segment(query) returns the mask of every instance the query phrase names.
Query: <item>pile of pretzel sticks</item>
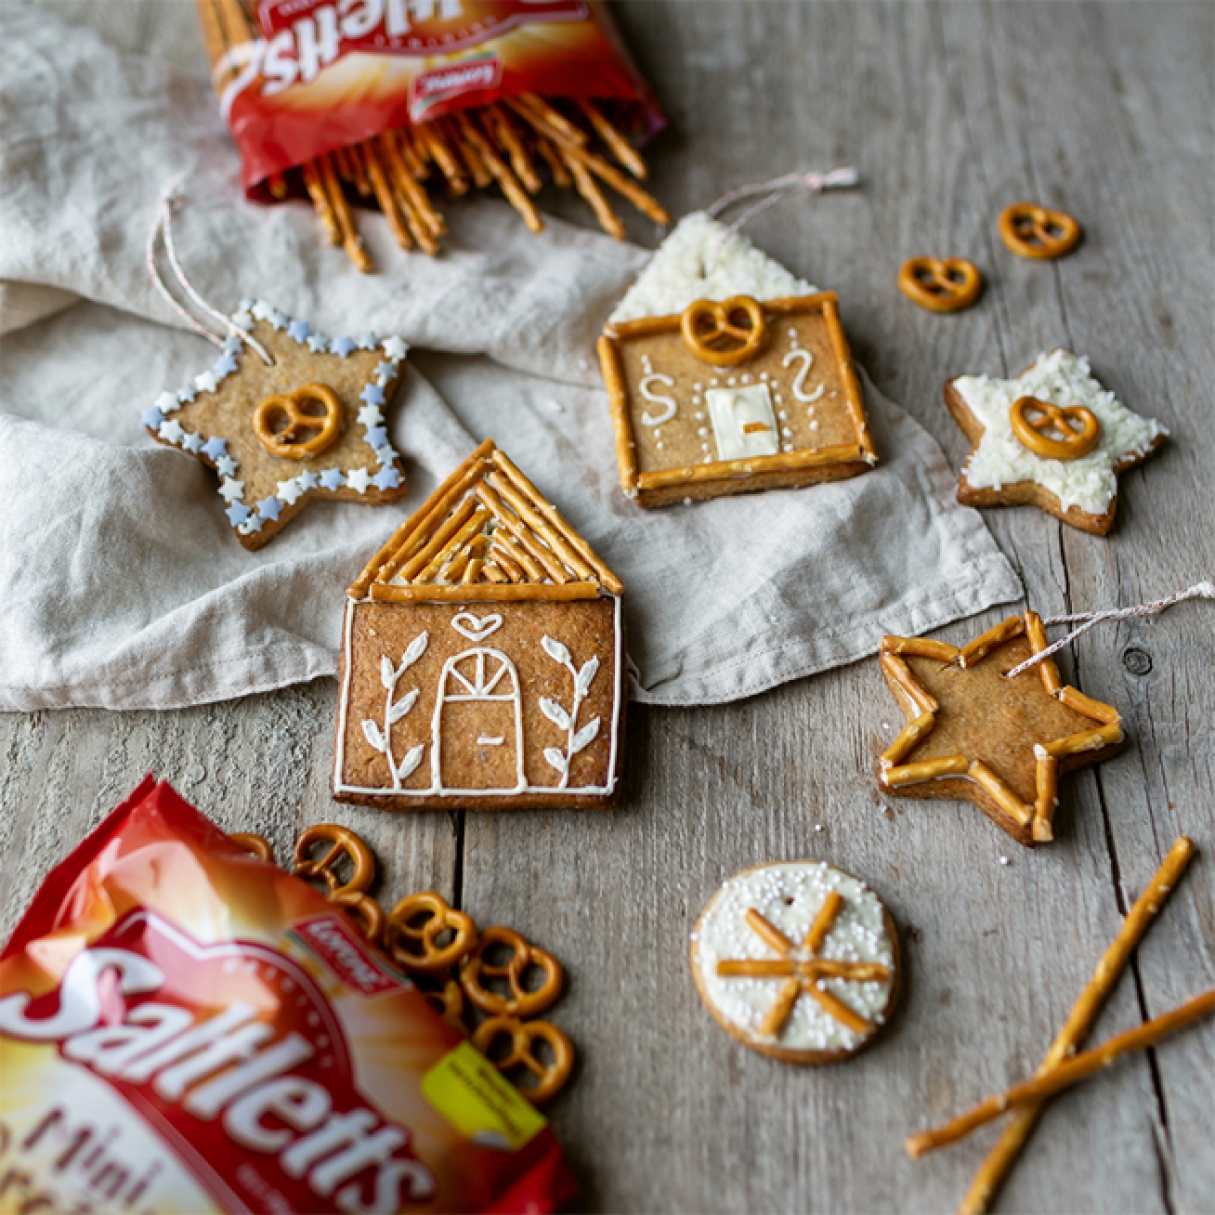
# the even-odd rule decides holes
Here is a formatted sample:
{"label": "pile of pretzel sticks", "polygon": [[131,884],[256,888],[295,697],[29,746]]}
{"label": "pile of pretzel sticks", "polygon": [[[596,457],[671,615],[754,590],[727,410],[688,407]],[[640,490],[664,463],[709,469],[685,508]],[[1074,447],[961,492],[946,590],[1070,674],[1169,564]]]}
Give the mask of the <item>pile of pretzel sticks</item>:
{"label": "pile of pretzel sticks", "polygon": [[[534,233],[545,226],[532,198],[543,188],[542,168],[555,186],[576,189],[591,207],[604,230],[617,239],[625,239],[625,228],[602,191],[601,181],[657,224],[669,224],[670,214],[636,182],[649,174],[645,161],[598,104],[584,100],[553,104],[534,94],[527,94],[396,130],[318,157],[302,165],[302,178],[330,244],[341,245],[361,272],[371,271],[371,262],[355,226],[349,193],[377,202],[402,250],[417,247],[433,257],[447,228],[424,183],[435,183],[452,198],[496,185]],[[285,199],[290,189],[286,178],[277,174],[269,182],[272,196]],[[624,171],[595,150],[597,140]]]}

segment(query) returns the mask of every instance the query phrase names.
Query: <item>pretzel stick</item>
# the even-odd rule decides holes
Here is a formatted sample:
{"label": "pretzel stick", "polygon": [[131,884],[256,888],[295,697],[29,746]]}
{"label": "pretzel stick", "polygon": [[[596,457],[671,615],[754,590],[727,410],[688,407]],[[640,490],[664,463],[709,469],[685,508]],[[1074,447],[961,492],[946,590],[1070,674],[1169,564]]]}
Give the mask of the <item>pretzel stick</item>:
{"label": "pretzel stick", "polygon": [[481,572],[484,562],[482,557],[479,556],[471,558],[464,572],[462,580],[462,584],[470,584],[476,582]]}
{"label": "pretzel stick", "polygon": [[428,122],[420,124],[413,128],[414,137],[419,145],[425,149],[430,160],[437,166],[447,182],[451,194],[457,197],[467,192],[469,188],[467,176],[436,124]]}
{"label": "pretzel stick", "polygon": [[1058,760],[1051,756],[1043,756],[1037,760],[1036,777],[1036,797],[1033,809],[1032,831],[1033,839],[1037,842],[1049,842],[1053,840],[1053,817],[1057,804],[1057,788]]}
{"label": "pretzel stick", "polygon": [[415,583],[424,583],[430,581],[454,555],[482,529],[490,517],[490,512],[482,508],[474,512],[470,518],[411,580]]}
{"label": "pretzel stick", "polygon": [[935,724],[935,714],[928,710],[905,725],[903,729],[879,758],[879,765],[884,770],[897,766],[932,729]]}
{"label": "pretzel stick", "polygon": [[644,180],[648,177],[648,165],[619,129],[612,124],[593,101],[583,99],[578,102],[581,111],[597,134],[610,149],[618,161],[632,174],[639,179]]}
{"label": "pretzel stick", "polygon": [[590,174],[580,161],[574,159],[569,148],[560,144],[558,150],[573,179],[575,187],[580,195],[590,204],[601,226],[616,239],[623,241],[626,237],[626,231],[622,223],[612,210]]}
{"label": "pretzel stick", "polygon": [[1104,724],[1112,724],[1120,721],[1120,715],[1116,708],[1097,701],[1083,694],[1079,690],[1069,686],[1062,686],[1055,696],[1059,701],[1076,712],[1094,719]]}
{"label": "pretzel stick", "polygon": [[548,580],[542,566],[511,537],[503,530],[499,529],[495,534],[494,539],[495,544],[500,547],[501,552],[507,556],[526,573],[528,580],[535,583],[542,583]]}
{"label": "pretzel stick", "polygon": [[371,185],[378,203],[400,248],[407,250],[412,248],[414,242],[406,225],[402,220],[390,183],[373,145],[369,143],[367,147],[366,162]]}
{"label": "pretzel stick", "polygon": [[475,186],[480,189],[486,188],[493,183],[493,177],[477,149],[466,136],[464,128],[467,120],[462,113],[448,118],[437,120],[443,124],[443,130],[454,146]]}
{"label": "pretzel stick", "polygon": [[536,93],[526,93],[519,96],[518,100],[529,110],[535,113],[541,120],[561,134],[564,139],[571,142],[576,146],[584,146],[588,141],[587,134],[571,122]]}
{"label": "pretzel stick", "polygon": [[998,1118],[1012,1105],[1037,1103],[1083,1080],[1111,1064],[1121,1055],[1146,1048],[1215,1011],[1215,990],[1211,990],[1164,1014],[1110,1039],[1100,1047],[1081,1053],[1021,1084],[995,1095],[941,1127],[909,1137],[905,1144],[908,1154],[914,1158],[963,1138],[973,1130]]}
{"label": "pretzel stick", "polygon": [[1041,751],[1048,755],[1060,758],[1088,750],[1099,750],[1120,741],[1123,736],[1120,723],[1114,722],[1090,731],[1086,731],[1071,735],[1064,738],[1040,745]]}
{"label": "pretzel stick", "polygon": [[454,583],[459,580],[474,560],[483,554],[489,542],[489,537],[482,533],[473,537],[462,552],[449,564],[444,572],[444,581],[448,583]]}
{"label": "pretzel stick", "polygon": [[551,172],[553,183],[560,188],[570,188],[573,184],[573,179],[560,156],[556,147],[548,137],[536,131],[536,143],[537,149],[542,157],[546,162]]}
{"label": "pretzel stick", "polygon": [[410,229],[421,248],[433,256],[438,253],[438,246],[434,238],[446,232],[446,225],[431,205],[425,191],[407,170],[406,165],[398,149],[398,141],[392,132],[385,132],[379,138],[379,148],[395,188],[398,201]]}
{"label": "pretzel stick", "polygon": [[797,971],[797,964],[793,959],[781,958],[779,959],[749,959],[723,960],[718,962],[716,972],[719,977],[773,978],[794,976]]}
{"label": "pretzel stick", "polygon": [[541,188],[542,183],[512,121],[504,108],[496,103],[492,103],[484,109],[499,144],[509,156],[512,169],[527,191],[535,195]]}
{"label": "pretzel stick", "polygon": [[[521,554],[516,557],[532,574],[532,565],[536,566],[533,576],[543,581],[546,573],[556,584],[563,584],[572,580],[558,561],[536,544],[529,535],[527,526],[506,507],[493,488],[483,482],[474,491],[478,497],[495,515],[508,531],[513,533],[518,543],[529,554],[526,558]],[[506,540],[504,532],[500,530],[495,538],[501,542]],[[513,546],[507,550],[514,554]]]}
{"label": "pretzel stick", "polygon": [[963,755],[957,755],[892,767],[883,771],[881,775],[882,783],[889,788],[898,788],[948,776],[969,774],[969,763]]}
{"label": "pretzel stick", "polygon": [[670,223],[670,214],[655,198],[596,154],[579,147],[566,147],[567,156],[581,163],[625,198],[638,210],[656,223],[664,226]]}
{"label": "pretzel stick", "polygon": [[496,584],[502,584],[511,582],[511,580],[498,566],[493,560],[486,560],[483,564],[482,572],[487,580]]}
{"label": "pretzel stick", "polygon": [[364,197],[369,196],[372,192],[360,144],[353,144],[346,149],[351,163],[354,183],[357,191]]}
{"label": "pretzel stick", "polygon": [[322,180],[340,232],[342,245],[350,259],[361,272],[366,273],[372,269],[370,260],[355,229],[350,211],[330,158],[324,155],[319,161]]}
{"label": "pretzel stick", "polygon": [[456,117],[460,132],[469,147],[474,150],[502,190],[507,199],[522,216],[528,229],[535,234],[544,230],[544,223],[530,198],[506,163],[499,157],[483,134],[476,127],[465,113],[460,113]]}
{"label": "pretzel stick", "polygon": [[397,575],[404,582],[410,582],[423,569],[427,566],[435,555],[444,549],[449,539],[464,527],[472,515],[481,509],[475,499],[470,496],[463,500],[451,515],[420,550],[401,566]]}
{"label": "pretzel stick", "polygon": [[833,890],[828,893],[807,934],[803,943],[803,948],[813,955],[820,949],[844,903],[842,896],[837,891]]}
{"label": "pretzel stick", "polygon": [[[1047,648],[1045,629],[1037,612],[1027,612],[1024,619],[1027,638],[1035,655]],[[1054,695],[1060,691],[1062,685],[1057,666],[1052,658],[1046,658],[1039,665],[1042,682],[1048,694]]]}
{"label": "pretzel stick", "polygon": [[878,964],[846,962],[827,959],[815,959],[801,964],[801,972],[809,978],[842,978],[857,982],[885,982],[891,977],[887,967]]}
{"label": "pretzel stick", "polygon": [[992,649],[1006,641],[1022,634],[1026,629],[1021,617],[1014,616],[1007,619],[964,646],[959,653],[957,659],[959,666],[965,669],[980,661]]}
{"label": "pretzel stick", "polygon": [[802,984],[795,978],[790,978],[782,985],[775,1001],[759,1026],[760,1035],[776,1037],[780,1033],[792,1012],[802,990]]}
{"label": "pretzel stick", "polygon": [[960,651],[955,647],[940,641],[927,638],[905,638],[888,635],[882,638],[880,644],[880,653],[889,653],[897,655],[910,655],[936,659],[946,663],[954,663]]}
{"label": "pretzel stick", "polygon": [[834,1018],[856,1033],[864,1033],[872,1028],[871,1023],[815,982],[806,982],[802,984],[802,989],[820,1004],[825,1011]]}
{"label": "pretzel stick", "polygon": [[425,150],[408,128],[398,128],[395,132],[395,143],[399,150],[400,155],[411,175],[417,180],[424,180],[431,175],[427,166],[429,158]]}
{"label": "pretzel stick", "polygon": [[301,167],[304,184],[313,204],[329,244],[336,245],[341,244],[341,233],[318,170],[316,161],[308,161]]}
{"label": "pretzel stick", "polygon": [[[1195,851],[1192,840],[1182,835],[1174,844],[1148,885],[1130,909],[1116,937],[1102,956],[1089,983],[1080,995],[1040,1066],[1038,1075],[1044,1074],[1070,1056],[1087,1036],[1107,997],[1172,890],[1182,877]],[[1016,1109],[1001,1136],[978,1171],[959,1209],[960,1215],[983,1215],[1031,1133],[1046,1102],[1039,1101],[1023,1104]]]}
{"label": "pretzel stick", "polygon": [[904,659],[895,654],[881,653],[879,657],[879,664],[886,676],[918,710],[917,716],[930,712],[934,714],[940,711],[940,704],[918,684]]}
{"label": "pretzel stick", "polygon": [[502,570],[511,582],[516,583],[525,581],[525,574],[522,568],[514,561],[513,557],[495,544],[488,552],[493,564],[487,564],[487,571],[495,564]]}
{"label": "pretzel stick", "polygon": [[[510,484],[506,477],[495,471],[486,478],[486,484],[494,490],[536,534],[542,538],[560,561],[579,578],[593,578],[595,573],[532,506],[520,491]],[[568,580],[562,568],[553,574],[561,573],[560,581]]]}
{"label": "pretzel stick", "polygon": [[793,943],[760,912],[754,908],[750,908],[745,912],[744,919],[747,925],[771,948],[776,952],[783,954],[787,953],[793,949]]}

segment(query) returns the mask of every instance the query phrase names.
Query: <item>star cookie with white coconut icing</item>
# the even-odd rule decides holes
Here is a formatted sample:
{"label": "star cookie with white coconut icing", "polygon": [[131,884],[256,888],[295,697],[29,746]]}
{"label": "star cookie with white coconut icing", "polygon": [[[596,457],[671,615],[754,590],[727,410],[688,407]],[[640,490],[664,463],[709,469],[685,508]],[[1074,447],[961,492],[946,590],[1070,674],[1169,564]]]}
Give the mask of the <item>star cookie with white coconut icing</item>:
{"label": "star cookie with white coconut icing", "polygon": [[1072,526],[1099,536],[1109,533],[1117,504],[1118,474],[1142,462],[1164,443],[1167,433],[1161,423],[1128,410],[1092,376],[1088,360],[1061,348],[1042,354],[1017,379],[1005,380],[984,376],[960,376],[945,382],[944,395],[948,409],[975,446],[963,467],[957,497],[962,504],[984,507],[1031,504]]}
{"label": "star cookie with white coconut icing", "polygon": [[833,293],[819,291],[704,213],[687,216],[666,239],[614,311],[599,343],[600,366],[610,395],[622,489],[638,506],[647,507],[763,489],[799,486],[868,472],[877,459],[866,423],[863,402]]}
{"label": "star cookie with white coconut icing", "polygon": [[826,863],[806,860],[761,865],[744,871],[725,882],[703,910],[692,934],[691,959],[694,982],[711,1015],[733,1036],[757,1052],[791,1063],[819,1065],[850,1057],[870,1042],[887,1020],[899,990],[899,946],[894,923],[875,893],[857,879]]}
{"label": "star cookie with white coconut icing", "polygon": [[[328,337],[260,300],[248,299],[232,317],[232,323],[252,340],[232,335],[223,344],[218,361],[177,392],[164,392],[140,417],[151,435],[160,442],[180,449],[217,471],[223,508],[239,542],[250,551],[262,547],[314,498],[379,504],[399,499],[408,490],[398,454],[389,441],[384,417],[408,349],[400,337],[380,338],[374,334]],[[273,359],[268,365],[258,347]]]}

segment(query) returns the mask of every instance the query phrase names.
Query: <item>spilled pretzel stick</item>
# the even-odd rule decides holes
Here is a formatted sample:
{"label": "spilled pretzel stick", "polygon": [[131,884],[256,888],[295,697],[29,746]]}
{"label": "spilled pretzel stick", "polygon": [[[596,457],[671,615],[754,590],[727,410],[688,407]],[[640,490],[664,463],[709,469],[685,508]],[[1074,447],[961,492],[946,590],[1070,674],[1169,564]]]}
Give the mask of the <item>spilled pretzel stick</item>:
{"label": "spilled pretzel stick", "polygon": [[1100,1047],[1081,1053],[1025,1082],[993,1096],[941,1127],[909,1137],[905,1142],[908,1154],[914,1158],[957,1141],[979,1127],[993,1121],[1014,1106],[1037,1103],[1083,1080],[1111,1064],[1123,1054],[1144,1049],[1215,1011],[1215,989],[1204,993],[1173,1010],[1112,1038]]}
{"label": "spilled pretzel stick", "polygon": [[[1110,992],[1171,892],[1183,875],[1195,852],[1194,843],[1183,835],[1177,839],[1150,882],[1130,909],[1119,932],[1098,963],[1092,979],[1080,995],[1045,1057],[1038,1073],[1043,1074],[1071,1056],[1087,1036]],[[1042,1100],[1018,1106],[1001,1135],[978,1171],[959,1209],[960,1215],[983,1215],[1030,1135],[1045,1105]]]}

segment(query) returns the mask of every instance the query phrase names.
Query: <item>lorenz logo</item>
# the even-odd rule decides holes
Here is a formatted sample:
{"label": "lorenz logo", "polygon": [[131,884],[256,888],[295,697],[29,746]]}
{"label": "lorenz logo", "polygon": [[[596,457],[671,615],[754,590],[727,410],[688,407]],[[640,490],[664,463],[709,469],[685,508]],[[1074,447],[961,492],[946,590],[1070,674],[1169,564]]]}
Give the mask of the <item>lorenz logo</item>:
{"label": "lorenz logo", "polygon": [[[427,1201],[435,1195],[434,1175],[410,1152],[412,1133],[367,1107],[355,1088],[344,1036],[326,1000],[304,971],[273,949],[247,942],[205,946],[150,912],[135,911],[71,961],[57,990],[35,997],[21,990],[0,998],[0,1035],[26,1043],[54,1044],[63,1058],[88,1069],[116,1089],[169,1146],[188,1143],[189,1170],[224,1209],[262,1208],[268,1184],[285,1207],[315,1211],[320,1203],[351,1215],[398,1212],[404,1204]],[[261,1193],[233,1194],[243,1175],[257,1179]],[[235,993],[215,1012],[217,991]]]}
{"label": "lorenz logo", "polygon": [[297,84],[308,84],[338,58],[355,51],[424,56],[455,53],[502,35],[519,25],[540,22],[585,20],[589,12],[583,0],[262,0],[257,10],[262,36],[254,48],[252,77],[260,73],[262,95],[273,96]]}

